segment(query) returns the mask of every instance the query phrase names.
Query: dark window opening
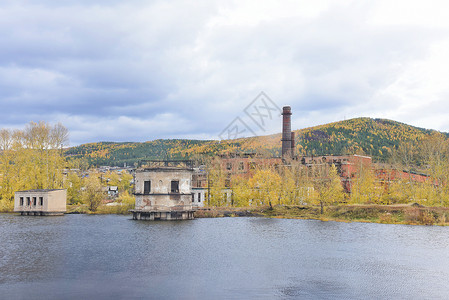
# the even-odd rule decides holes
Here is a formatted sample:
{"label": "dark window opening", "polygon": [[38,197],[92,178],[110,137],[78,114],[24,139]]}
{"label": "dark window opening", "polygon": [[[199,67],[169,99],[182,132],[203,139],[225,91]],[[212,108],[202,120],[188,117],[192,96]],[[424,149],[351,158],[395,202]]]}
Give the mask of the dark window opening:
{"label": "dark window opening", "polygon": [[232,170],[232,163],[227,163],[227,167],[226,165],[227,170]]}
{"label": "dark window opening", "polygon": [[39,197],[40,205],[43,206],[43,197]]}
{"label": "dark window opening", "polygon": [[151,190],[151,181],[144,181],[144,194],[149,194]]}
{"label": "dark window opening", "polygon": [[239,164],[239,170],[244,170],[244,164],[245,163],[241,162]]}
{"label": "dark window opening", "polygon": [[171,181],[171,193],[179,193],[179,181]]}
{"label": "dark window opening", "polygon": [[192,193],[192,204],[195,200],[195,195],[196,194]]}
{"label": "dark window opening", "polygon": [[20,206],[23,206],[24,202],[24,201],[23,197],[20,197]]}
{"label": "dark window opening", "polygon": [[33,206],[36,206],[37,204],[37,198],[35,197],[33,197]]}
{"label": "dark window opening", "polygon": [[29,206],[31,202],[30,199],[30,197],[26,197],[27,201],[27,205]]}

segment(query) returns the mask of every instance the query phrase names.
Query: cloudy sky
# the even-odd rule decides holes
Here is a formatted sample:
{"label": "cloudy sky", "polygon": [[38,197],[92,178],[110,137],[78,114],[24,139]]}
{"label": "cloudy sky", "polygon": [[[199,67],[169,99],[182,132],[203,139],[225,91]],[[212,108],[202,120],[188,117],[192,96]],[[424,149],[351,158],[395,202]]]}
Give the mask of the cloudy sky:
{"label": "cloudy sky", "polygon": [[1,0],[0,8],[0,128],[21,128],[30,121],[61,122],[70,130],[70,145],[99,141],[145,141],[161,138],[220,139],[220,133],[238,118],[256,134],[280,132],[279,113],[274,111],[272,118],[258,128],[244,111],[262,91],[278,106],[291,105],[293,113],[293,128],[297,129],[357,117],[374,117],[387,118],[426,128],[449,131],[449,3],[445,0],[369,0],[225,1],[67,0]]}

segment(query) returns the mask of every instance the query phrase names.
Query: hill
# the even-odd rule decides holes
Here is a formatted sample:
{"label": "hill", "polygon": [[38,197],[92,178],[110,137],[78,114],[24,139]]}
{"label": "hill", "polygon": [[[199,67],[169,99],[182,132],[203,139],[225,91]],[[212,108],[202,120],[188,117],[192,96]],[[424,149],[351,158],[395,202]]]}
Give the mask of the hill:
{"label": "hill", "polygon": [[[297,155],[309,155],[364,154],[372,156],[376,161],[383,161],[387,160],[392,149],[398,146],[400,142],[421,139],[435,131],[416,127],[386,119],[356,118],[298,130],[295,129],[297,150]],[[157,140],[142,143],[130,142],[121,143],[107,142],[89,143],[67,149],[64,154],[71,158],[86,158],[91,165],[100,165],[123,166],[123,164],[131,165],[145,159],[180,159],[191,158],[198,154],[211,155],[234,152],[255,152],[273,156],[280,156],[281,148],[281,134],[270,135],[222,141],[177,139]]]}

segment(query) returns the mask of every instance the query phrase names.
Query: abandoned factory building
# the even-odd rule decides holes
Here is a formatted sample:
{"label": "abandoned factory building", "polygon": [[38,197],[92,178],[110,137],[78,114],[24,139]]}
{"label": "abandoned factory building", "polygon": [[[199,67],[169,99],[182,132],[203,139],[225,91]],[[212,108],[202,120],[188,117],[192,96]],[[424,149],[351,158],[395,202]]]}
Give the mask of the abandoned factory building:
{"label": "abandoned factory building", "polygon": [[20,215],[32,215],[36,216],[59,215],[63,215],[66,211],[67,190],[63,189],[33,189],[31,190],[19,191],[15,193],[15,198],[14,211],[22,214]]}
{"label": "abandoned factory building", "polygon": [[192,200],[193,196],[192,189],[192,181],[193,169],[191,163],[187,162],[171,161],[151,161],[147,167],[136,170],[135,177],[135,209],[130,211],[133,213],[133,219],[142,220],[171,220],[194,219],[194,206]]}

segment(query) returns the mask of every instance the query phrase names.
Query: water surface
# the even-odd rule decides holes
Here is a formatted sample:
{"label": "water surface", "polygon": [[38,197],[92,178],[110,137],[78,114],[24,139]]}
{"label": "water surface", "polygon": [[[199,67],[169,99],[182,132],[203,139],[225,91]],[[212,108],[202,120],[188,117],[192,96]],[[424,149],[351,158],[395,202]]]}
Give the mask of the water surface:
{"label": "water surface", "polygon": [[68,215],[60,217],[25,217],[13,215],[0,215],[0,298],[5,299],[141,299],[331,299],[392,299],[449,298],[449,227],[438,227],[328,222],[312,220],[300,220],[249,218],[198,219],[190,221],[160,222],[134,221],[128,216],[102,215]]}

